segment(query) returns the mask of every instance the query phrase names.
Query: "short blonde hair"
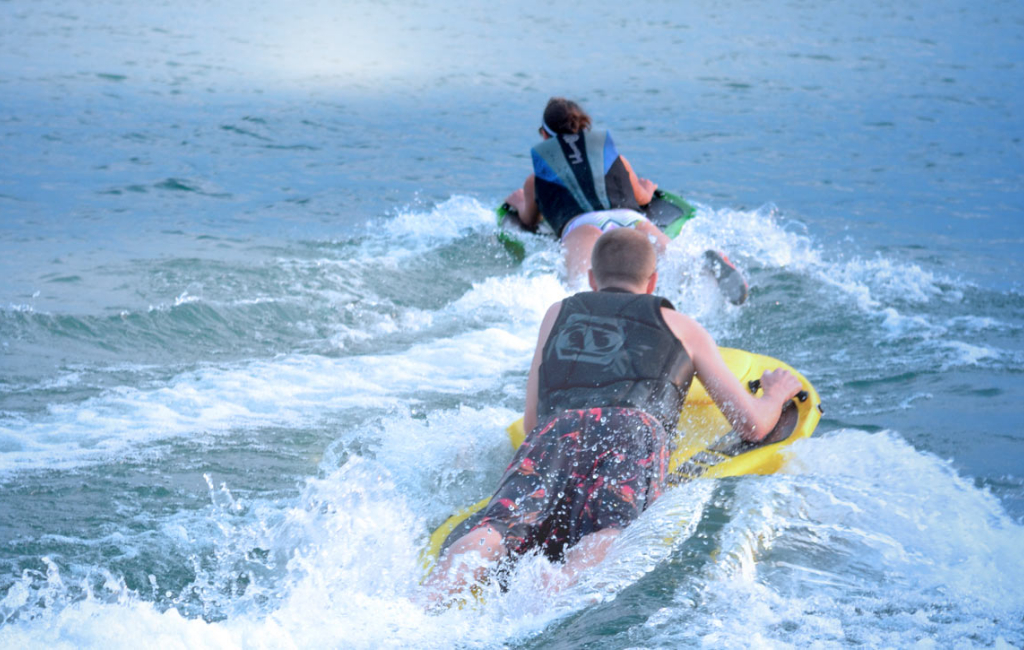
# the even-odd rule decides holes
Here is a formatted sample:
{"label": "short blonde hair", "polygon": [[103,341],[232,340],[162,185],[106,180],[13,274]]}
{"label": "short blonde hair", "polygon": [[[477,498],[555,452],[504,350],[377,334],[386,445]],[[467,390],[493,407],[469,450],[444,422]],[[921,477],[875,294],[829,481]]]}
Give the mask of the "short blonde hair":
{"label": "short blonde hair", "polygon": [[592,252],[591,263],[595,281],[599,288],[620,284],[638,285],[647,281],[656,270],[656,253],[646,234],[631,228],[616,228],[601,235],[595,244]]}

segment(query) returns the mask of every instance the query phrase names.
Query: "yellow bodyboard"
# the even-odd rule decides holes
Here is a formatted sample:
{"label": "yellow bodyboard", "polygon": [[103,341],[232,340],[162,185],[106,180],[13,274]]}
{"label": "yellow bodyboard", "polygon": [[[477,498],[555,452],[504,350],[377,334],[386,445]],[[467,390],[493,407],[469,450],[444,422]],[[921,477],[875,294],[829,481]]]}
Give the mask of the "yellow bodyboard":
{"label": "yellow bodyboard", "polygon": [[[743,443],[697,378],[693,380],[681,413],[669,466],[670,476],[677,483],[699,478],[710,478],[751,474],[772,474],[780,468],[785,459],[784,450],[793,441],[811,436],[821,418],[821,404],[819,394],[805,377],[787,364],[771,357],[731,348],[719,348],[728,367],[744,386],[750,387],[766,371],[782,368],[794,374],[803,386],[802,394],[785,408],[779,425],[759,444]],[[489,497],[455,513],[434,532],[422,556],[424,567],[429,569],[436,560],[445,541],[458,526],[488,503]],[[506,428],[513,448],[519,448],[525,437],[521,418]]]}

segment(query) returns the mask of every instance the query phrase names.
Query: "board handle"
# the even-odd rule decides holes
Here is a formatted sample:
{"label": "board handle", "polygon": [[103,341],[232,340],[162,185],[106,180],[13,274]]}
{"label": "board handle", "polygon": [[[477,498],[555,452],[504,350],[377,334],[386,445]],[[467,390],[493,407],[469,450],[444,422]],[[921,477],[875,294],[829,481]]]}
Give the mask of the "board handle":
{"label": "board handle", "polygon": [[507,218],[517,228],[524,231],[532,233],[536,233],[539,227],[539,223],[529,226],[523,223],[516,208],[505,201],[498,209],[497,213],[499,216],[499,226],[503,225],[504,222]]}
{"label": "board handle", "polygon": [[[761,382],[759,378],[748,382],[748,388],[752,394],[756,394],[761,387]],[[809,396],[807,390],[802,390],[796,394],[796,398],[801,402],[806,402]]]}

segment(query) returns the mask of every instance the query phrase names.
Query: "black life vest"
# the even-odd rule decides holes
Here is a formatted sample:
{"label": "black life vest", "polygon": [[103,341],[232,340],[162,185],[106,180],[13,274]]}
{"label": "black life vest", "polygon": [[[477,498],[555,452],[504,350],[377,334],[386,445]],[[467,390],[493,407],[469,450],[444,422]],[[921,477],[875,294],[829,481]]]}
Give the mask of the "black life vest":
{"label": "black life vest", "polygon": [[619,208],[639,210],[628,172],[617,151],[609,133],[605,131],[586,131],[576,134],[559,134],[540,143],[531,150],[535,180],[535,196],[542,215],[559,237],[570,219],[587,212]]}
{"label": "black life vest", "polygon": [[538,388],[538,422],[565,410],[610,406],[624,406],[643,410],[660,421],[669,433],[675,430],[695,369],[685,349],[666,324],[661,313],[661,307],[673,308],[668,300],[655,296],[612,289],[598,292],[582,292],[564,300],[556,322],[543,349]]}

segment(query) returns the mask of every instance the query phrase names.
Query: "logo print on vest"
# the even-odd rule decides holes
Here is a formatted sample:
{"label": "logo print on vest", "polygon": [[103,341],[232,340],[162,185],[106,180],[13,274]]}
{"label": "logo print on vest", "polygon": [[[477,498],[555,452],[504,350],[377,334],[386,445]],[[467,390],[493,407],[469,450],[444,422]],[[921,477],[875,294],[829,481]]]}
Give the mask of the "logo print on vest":
{"label": "logo print on vest", "polygon": [[584,160],[582,153],[576,144],[580,137],[578,134],[572,134],[563,136],[564,142],[571,148],[572,153],[568,158],[571,164],[577,165],[582,163]]}
{"label": "logo print on vest", "polygon": [[570,360],[578,362],[605,365],[613,363],[618,352],[624,347],[625,335],[618,319],[612,318],[591,316],[583,314],[572,314],[567,319],[565,325],[559,332],[554,345],[555,354],[559,360]]}

